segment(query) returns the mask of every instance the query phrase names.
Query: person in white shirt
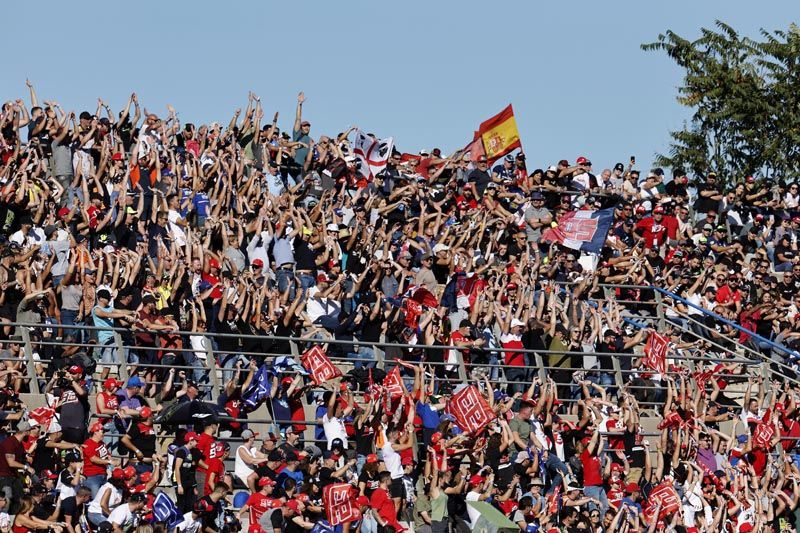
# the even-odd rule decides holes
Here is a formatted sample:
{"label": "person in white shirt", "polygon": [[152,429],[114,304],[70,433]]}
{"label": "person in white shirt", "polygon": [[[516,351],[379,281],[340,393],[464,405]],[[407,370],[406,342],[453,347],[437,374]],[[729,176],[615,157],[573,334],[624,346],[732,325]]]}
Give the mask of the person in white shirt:
{"label": "person in white shirt", "polygon": [[198,533],[202,527],[202,522],[200,519],[200,514],[193,510],[183,515],[183,521],[176,526],[176,530],[185,533]]}
{"label": "person in white shirt", "polygon": [[353,403],[354,399],[352,394],[348,394],[347,403],[347,407],[342,407],[338,400],[338,396],[333,392],[327,392],[327,411],[322,418],[322,424],[328,448],[330,450],[335,439],[341,439],[343,448],[348,449],[348,440],[345,426],[342,419],[352,413],[354,407]]}
{"label": "person in white shirt", "polygon": [[188,222],[179,214],[180,206],[180,195],[173,193],[167,197],[168,209],[168,223],[170,235],[177,246],[182,247],[186,245],[186,235],[183,229],[184,227],[188,227]]}
{"label": "person in white shirt", "polygon": [[234,473],[252,492],[256,492],[256,488],[255,483],[258,477],[253,475],[255,472],[253,468],[259,464],[267,460],[267,456],[260,452],[255,444],[255,438],[259,435],[248,428],[242,432],[241,437],[244,441],[236,450],[234,454]]}
{"label": "person in white shirt", "polygon": [[[494,473],[485,478],[478,474],[474,474],[469,480],[471,487],[465,498],[467,502],[472,501],[483,501],[491,496],[493,485]],[[481,514],[478,510],[471,506],[467,505],[468,512],[472,528],[474,529]]]}
{"label": "person in white shirt", "polygon": [[129,502],[118,505],[109,515],[108,520],[112,525],[114,533],[123,533],[129,529],[135,524],[137,512],[144,508],[146,501],[145,495],[141,493],[135,493],[130,496]]}
{"label": "person in white shirt", "polygon": [[406,425],[406,430],[402,438],[399,427],[385,428],[383,436],[384,443],[381,449],[383,462],[392,479],[389,492],[395,505],[395,509],[399,511],[403,499],[405,495],[405,489],[403,481],[404,471],[402,464],[401,452],[412,447],[413,443],[412,435],[414,431],[414,427],[412,423]]}
{"label": "person in white shirt", "polygon": [[108,520],[111,511],[121,503],[125,484],[125,474],[121,468],[115,468],[109,481],[102,485],[95,496],[89,504],[87,510],[87,515],[88,519],[93,525],[98,526],[104,521]]}

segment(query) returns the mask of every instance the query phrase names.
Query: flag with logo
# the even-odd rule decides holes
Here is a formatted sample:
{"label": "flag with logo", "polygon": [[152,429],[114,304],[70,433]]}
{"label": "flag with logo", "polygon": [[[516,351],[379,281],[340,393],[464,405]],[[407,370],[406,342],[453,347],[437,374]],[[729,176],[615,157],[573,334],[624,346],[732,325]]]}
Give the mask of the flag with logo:
{"label": "flag with logo", "polygon": [[355,502],[357,494],[353,486],[347,483],[335,483],[325,486],[323,493],[323,504],[328,522],[333,526],[361,519],[361,514]]}
{"label": "flag with logo", "polygon": [[648,338],[644,350],[645,356],[643,362],[645,366],[654,370],[659,373],[664,374],[666,371],[666,356],[669,343],[669,338],[652,331]]}
{"label": "flag with logo", "polygon": [[356,129],[353,145],[353,153],[359,160],[361,164],[359,170],[365,179],[370,179],[376,175],[385,168],[393,148],[393,138],[379,139],[370,136],[360,130]]}
{"label": "flag with logo", "polygon": [[244,407],[247,412],[251,412],[257,408],[265,399],[269,397],[271,389],[271,380],[272,374],[266,364],[262,364],[258,369],[247,390],[242,393],[242,402]]}
{"label": "flag with logo", "polygon": [[762,448],[767,450],[770,449],[771,442],[776,435],[776,431],[774,425],[771,421],[771,416],[770,411],[768,408],[767,410],[753,432],[752,442],[753,447]]}
{"label": "flag with logo", "polygon": [[652,490],[648,498],[648,505],[644,513],[647,522],[649,523],[654,518],[655,508],[660,502],[661,506],[657,519],[662,520],[667,516],[676,512],[680,509],[680,500],[674,487],[671,482],[665,481]]}
{"label": "flag with logo", "polygon": [[399,367],[394,367],[387,375],[383,382],[386,393],[393,399],[402,396],[406,390],[400,374]]}
{"label": "flag with logo", "polygon": [[153,514],[157,522],[163,522],[167,524],[167,529],[171,530],[176,526],[183,521],[183,517],[174,502],[163,492],[159,492],[153,503]]}
{"label": "flag with logo", "polygon": [[560,493],[561,485],[557,485],[554,490],[551,494],[548,499],[548,513],[551,515],[555,515],[558,513],[561,501]]}
{"label": "flag with logo", "polygon": [[471,385],[462,388],[451,396],[446,408],[446,412],[454,417],[457,425],[465,432],[470,433],[478,432],[491,422],[496,416],[489,406],[487,402],[476,386]]}
{"label": "flag with logo", "polygon": [[42,429],[42,431],[46,432],[50,426],[52,420],[55,414],[55,409],[47,407],[40,407],[31,411],[30,411],[28,415],[29,419],[36,421]]}
{"label": "flag with logo", "polygon": [[341,371],[333,364],[319,345],[315,345],[301,356],[301,362],[304,368],[310,373],[315,385],[319,385],[329,380],[333,379],[342,375]]}
{"label": "flag with logo", "polygon": [[[478,131],[475,134],[475,139],[481,139],[484,152],[488,160],[492,162],[500,158],[516,149],[521,148],[521,142],[516,122],[512,105],[510,103],[506,108],[496,115],[480,124]],[[468,147],[471,154],[478,151],[471,143]]]}
{"label": "flag with logo", "polygon": [[557,222],[557,226],[544,231],[541,238],[544,242],[558,242],[568,248],[595,253],[599,253],[603,247],[608,233],[613,223],[613,208],[594,211],[585,210],[573,211],[564,214]]}

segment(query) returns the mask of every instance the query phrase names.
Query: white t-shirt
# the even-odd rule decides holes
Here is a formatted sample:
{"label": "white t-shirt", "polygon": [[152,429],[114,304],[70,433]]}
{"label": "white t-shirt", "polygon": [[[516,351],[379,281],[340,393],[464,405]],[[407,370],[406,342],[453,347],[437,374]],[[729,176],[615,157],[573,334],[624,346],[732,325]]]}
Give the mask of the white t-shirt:
{"label": "white t-shirt", "polygon": [[246,485],[247,483],[247,479],[254,471],[244,460],[240,454],[244,453],[246,455],[254,456],[256,448],[254,447],[248,448],[243,444],[237,448],[235,453],[234,470],[235,475]]}
{"label": "white t-shirt", "polygon": [[384,433],[384,444],[381,449],[382,453],[382,457],[388,471],[390,472],[392,479],[397,479],[402,478],[404,474],[400,454],[393,449],[392,444],[386,437]]}
{"label": "white t-shirt", "polygon": [[346,430],[344,423],[336,417],[329,418],[327,412],[322,418],[323,427],[327,443],[328,448],[330,448],[334,439],[341,439],[344,448],[348,449],[348,442]]}
{"label": "white t-shirt", "polygon": [[174,241],[175,241],[177,246],[185,246],[186,242],[186,236],[181,226],[177,224],[177,221],[183,219],[177,211],[170,209],[168,212],[169,229]]}
{"label": "white t-shirt", "polygon": [[[481,515],[479,511],[472,506],[467,505],[467,508],[470,520],[471,526],[474,528],[477,522]],[[473,490],[469,491],[465,498],[467,502],[472,501],[479,501],[480,493]]]}
{"label": "white t-shirt", "polygon": [[122,502],[122,493],[120,490],[110,483],[105,483],[98,491],[96,495],[89,504],[88,511],[90,513],[104,514],[101,504],[103,498],[107,491],[111,491],[108,503],[108,508],[112,510]]}
{"label": "white t-shirt", "polygon": [[192,518],[192,512],[190,511],[183,515],[183,521],[176,526],[176,530],[186,533],[197,533],[202,526],[202,522],[200,520]]}
{"label": "white t-shirt", "polygon": [[130,504],[126,503],[118,506],[112,510],[108,518],[108,521],[119,526],[123,530],[127,529],[134,523],[134,516],[130,509]]}

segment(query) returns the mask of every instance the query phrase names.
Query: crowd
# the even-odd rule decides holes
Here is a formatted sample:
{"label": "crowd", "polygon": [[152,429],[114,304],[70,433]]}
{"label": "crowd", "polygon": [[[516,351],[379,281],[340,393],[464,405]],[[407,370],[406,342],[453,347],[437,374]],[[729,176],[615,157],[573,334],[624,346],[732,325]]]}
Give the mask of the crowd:
{"label": "crowd", "polygon": [[[412,154],[393,149],[374,174],[350,143],[355,127],[334,135],[317,134],[303,113],[304,93],[299,93],[291,130],[282,131],[254,93],[226,125],[185,123],[171,106],[165,118],[142,108],[135,93],[117,114],[100,98],[94,111],[75,113],[39,96],[28,82],[29,99],[4,102],[0,116],[0,379],[4,434],[0,449],[0,531],[237,531],[244,520],[251,532],[326,530],[325,487],[349,482],[358,517],[335,526],[343,532],[466,531],[483,527],[485,502],[522,531],[795,531],[799,496],[796,352],[800,339],[800,195],[797,181],[749,176],[688,176],[680,169],[639,174],[634,159],[597,172],[585,156],[531,169],[522,150],[489,162],[484,155],[431,149]],[[316,385],[292,352],[287,336],[328,341],[327,357],[354,366],[344,378]],[[613,212],[612,226],[596,249],[568,247],[552,235],[573,212]],[[182,403],[209,399],[209,365],[221,368],[225,388],[216,402],[224,416],[189,425],[156,424],[157,416]],[[670,353],[668,372],[655,372],[640,355],[658,315],[653,288],[677,295],[662,302]],[[450,397],[473,386],[493,415],[479,431],[465,431],[448,407]],[[247,425],[255,385],[274,422],[261,436]],[[43,389],[47,408],[29,411],[18,394]],[[402,391],[391,395],[381,384],[395,366],[402,376]],[[783,378],[762,378],[762,365],[724,360],[742,352]],[[660,420],[652,436],[641,425],[646,416]],[[163,520],[165,507],[181,515]],[[383,341],[404,346],[374,348]]]}

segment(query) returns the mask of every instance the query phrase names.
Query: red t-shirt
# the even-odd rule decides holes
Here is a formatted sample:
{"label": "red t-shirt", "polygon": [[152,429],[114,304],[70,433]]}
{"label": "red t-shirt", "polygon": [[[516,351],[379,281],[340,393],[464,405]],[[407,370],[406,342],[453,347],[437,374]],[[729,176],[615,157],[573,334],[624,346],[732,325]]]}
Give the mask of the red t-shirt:
{"label": "red t-shirt", "polygon": [[781,440],[781,445],[786,452],[796,445],[796,438],[800,437],[800,424],[795,420],[782,417],[781,436],[791,438]]}
{"label": "red t-shirt", "polygon": [[667,235],[667,228],[664,224],[664,219],[659,224],[651,217],[647,217],[638,222],[635,227],[642,234],[646,248],[658,247],[665,242]]}
{"label": "red t-shirt", "polygon": [[109,453],[104,442],[97,442],[90,438],[84,442],[83,447],[84,465],[83,472],[86,477],[89,477],[99,475],[105,475],[107,471],[106,465],[98,465],[92,462],[91,458],[96,457],[105,460],[109,459]]}
{"label": "red t-shirt", "polygon": [[716,296],[716,300],[718,303],[725,304],[729,303],[730,301],[737,302],[741,300],[742,296],[741,292],[738,290],[732,290],[729,285],[726,284],[718,289]]}
{"label": "red t-shirt", "polygon": [[[119,408],[119,398],[114,394],[104,391],[97,394],[96,401],[97,405],[102,405],[106,409],[115,410]],[[107,422],[111,418],[108,416],[100,418],[103,423]]]}
{"label": "red t-shirt", "polygon": [[396,512],[393,501],[387,491],[379,487],[378,489],[374,490],[370,499],[370,507],[381,517],[383,521],[393,525],[397,524],[396,517]]}
{"label": "red t-shirt", "polygon": [[[215,450],[213,445],[214,441],[214,437],[205,433],[201,433],[198,438],[197,448],[200,452],[205,463],[208,464],[210,459],[214,458]],[[205,472],[206,470],[199,465],[198,466],[198,471]]]}
{"label": "red t-shirt", "polygon": [[280,506],[281,502],[259,492],[250,495],[246,502],[249,508],[250,525],[257,525],[260,518],[263,514],[273,508]]}
{"label": "red t-shirt", "polygon": [[16,470],[11,468],[6,461],[6,455],[13,455],[15,460],[21,464],[25,464],[26,460],[25,450],[22,443],[16,438],[11,435],[0,443],[0,477],[16,477],[17,474]]}
{"label": "red t-shirt", "polygon": [[216,457],[214,458],[205,459],[209,467],[206,473],[203,490],[203,496],[213,493],[213,487],[209,483],[209,479],[212,472],[215,473],[215,484],[223,480],[225,473],[225,466],[222,460]]}
{"label": "red t-shirt", "polygon": [[295,432],[300,433],[304,432],[307,427],[303,422],[305,421],[305,412],[302,401],[302,392],[299,393],[295,392],[288,399],[288,403],[291,413],[291,420],[295,422],[293,425]]}
{"label": "red t-shirt", "polygon": [[[503,348],[510,349],[525,349],[520,337],[507,332],[500,337],[500,341]],[[504,360],[506,365],[511,366],[525,366],[524,353],[522,352],[513,352],[504,352]]]}
{"label": "red t-shirt", "polygon": [[598,457],[589,453],[588,449],[586,449],[581,453],[580,458],[583,466],[584,476],[584,486],[598,486],[602,485],[601,463]]}
{"label": "red t-shirt", "polygon": [[619,509],[620,503],[626,494],[622,491],[618,490],[609,490],[607,493],[607,498],[610,505],[615,509]]}

